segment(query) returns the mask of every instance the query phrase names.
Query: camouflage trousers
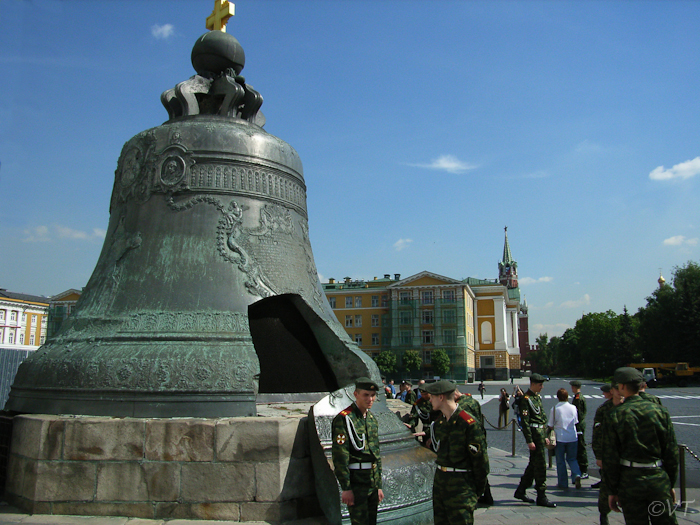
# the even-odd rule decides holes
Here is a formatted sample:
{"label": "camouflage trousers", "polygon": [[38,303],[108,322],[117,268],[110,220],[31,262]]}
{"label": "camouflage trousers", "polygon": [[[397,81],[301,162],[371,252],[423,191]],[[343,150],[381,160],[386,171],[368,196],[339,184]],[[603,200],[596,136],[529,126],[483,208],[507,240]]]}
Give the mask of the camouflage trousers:
{"label": "camouflage trousers", "polygon": [[677,520],[673,511],[673,505],[671,497],[671,482],[666,472],[661,468],[651,469],[623,467],[620,479],[620,484],[618,494],[626,525],[677,525]]}
{"label": "camouflage trousers", "polygon": [[546,456],[546,449],[544,441],[544,430],[539,430],[533,429],[533,441],[536,446],[535,450],[531,450],[529,462],[519,484],[519,489],[526,490],[531,486],[534,479],[534,487],[538,492],[546,490],[546,471],[547,467]]}
{"label": "camouflage trousers", "polygon": [[347,507],[352,525],[376,525],[377,521],[378,505],[378,490],[370,488],[369,486],[363,486],[357,487],[353,486],[354,505]]}
{"label": "camouflage trousers", "polygon": [[585,431],[585,426],[582,433],[578,435],[577,461],[579,465],[582,474],[588,472],[588,459],[587,455],[585,439],[584,435]]}
{"label": "camouflage trousers", "polygon": [[435,474],[433,489],[433,508],[435,525],[471,525],[475,522],[473,514],[476,507],[478,498],[475,480],[471,472],[444,472],[438,469]]}
{"label": "camouflage trousers", "polygon": [[[604,481],[602,481],[599,487],[598,508],[600,514],[607,516],[611,511],[608,500],[609,492],[608,488]],[[601,479],[602,477],[602,471],[601,473]]]}

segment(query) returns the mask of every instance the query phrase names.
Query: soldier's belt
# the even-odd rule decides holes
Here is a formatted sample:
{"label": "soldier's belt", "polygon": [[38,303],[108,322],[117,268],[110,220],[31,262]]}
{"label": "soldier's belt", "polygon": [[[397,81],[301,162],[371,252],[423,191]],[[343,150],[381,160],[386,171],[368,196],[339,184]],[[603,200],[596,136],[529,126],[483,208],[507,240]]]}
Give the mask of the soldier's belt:
{"label": "soldier's belt", "polygon": [[352,463],[348,464],[348,469],[353,470],[364,470],[377,468],[375,463],[367,462],[364,463]]}
{"label": "soldier's belt", "polygon": [[660,460],[650,463],[646,463],[634,462],[622,459],[618,462],[623,466],[637,468],[657,468],[662,467],[662,461]]}
{"label": "soldier's belt", "polygon": [[465,469],[450,467],[443,466],[437,465],[438,469],[444,472],[457,472],[461,473],[466,472],[471,472],[471,469]]}
{"label": "soldier's belt", "polygon": [[530,424],[530,427],[533,428],[543,429],[547,426],[544,424]]}

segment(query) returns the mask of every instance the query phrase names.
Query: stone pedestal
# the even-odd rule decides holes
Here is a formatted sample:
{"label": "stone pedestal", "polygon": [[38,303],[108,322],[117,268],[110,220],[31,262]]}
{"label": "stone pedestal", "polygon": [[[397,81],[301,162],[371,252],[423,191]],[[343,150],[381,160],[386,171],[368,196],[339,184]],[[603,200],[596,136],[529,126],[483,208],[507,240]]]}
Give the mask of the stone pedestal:
{"label": "stone pedestal", "polygon": [[307,436],[306,407],[292,410],[284,406],[267,408],[268,417],[245,417],[208,419],[186,418],[157,419],[35,415],[23,415],[15,417],[6,494],[11,503],[33,514],[112,515],[145,518],[216,519],[221,520],[278,522],[323,515],[317,502]]}

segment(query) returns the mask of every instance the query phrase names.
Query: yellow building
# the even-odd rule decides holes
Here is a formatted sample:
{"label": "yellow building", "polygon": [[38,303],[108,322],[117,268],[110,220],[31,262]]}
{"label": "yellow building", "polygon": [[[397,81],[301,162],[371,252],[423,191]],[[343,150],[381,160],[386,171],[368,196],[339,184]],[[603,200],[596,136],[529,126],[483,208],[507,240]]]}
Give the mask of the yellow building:
{"label": "yellow building", "polygon": [[11,292],[4,289],[0,289],[0,348],[4,349],[33,351],[45,342],[47,330],[47,317],[49,302],[49,298]]}

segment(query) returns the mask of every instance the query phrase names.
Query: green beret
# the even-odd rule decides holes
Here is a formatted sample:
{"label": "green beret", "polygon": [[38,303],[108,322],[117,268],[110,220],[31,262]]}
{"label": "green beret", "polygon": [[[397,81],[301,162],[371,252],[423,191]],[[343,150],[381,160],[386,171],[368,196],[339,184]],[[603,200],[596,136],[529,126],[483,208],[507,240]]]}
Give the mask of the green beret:
{"label": "green beret", "polygon": [[615,370],[613,378],[614,383],[637,383],[643,381],[643,375],[638,369],[630,367],[622,367]]}
{"label": "green beret", "polygon": [[605,393],[606,393],[610,392],[611,388],[611,385],[607,383],[600,387],[600,390]]}
{"label": "green beret", "polygon": [[570,381],[570,386],[574,387],[581,388],[582,384],[581,381],[577,380],[572,380],[574,381]]}
{"label": "green beret", "polygon": [[448,394],[452,393],[457,389],[457,385],[453,382],[445,379],[446,380],[441,380],[434,383],[424,385],[423,389],[427,392],[431,394],[437,395]]}
{"label": "green beret", "polygon": [[546,381],[545,377],[538,373],[533,373],[530,378],[530,382],[533,383],[543,383]]}
{"label": "green beret", "polygon": [[379,391],[379,387],[377,384],[367,377],[360,377],[355,380],[355,386],[357,390],[366,390],[375,392]]}

